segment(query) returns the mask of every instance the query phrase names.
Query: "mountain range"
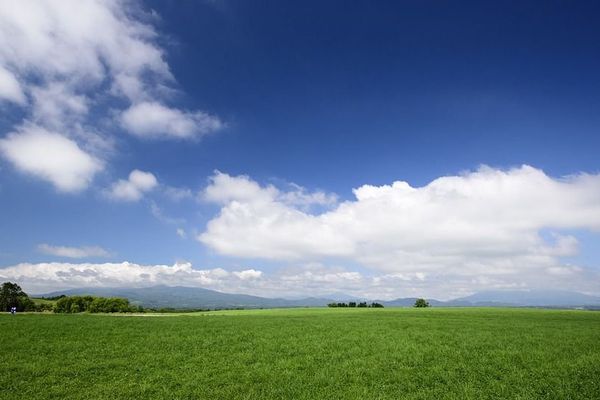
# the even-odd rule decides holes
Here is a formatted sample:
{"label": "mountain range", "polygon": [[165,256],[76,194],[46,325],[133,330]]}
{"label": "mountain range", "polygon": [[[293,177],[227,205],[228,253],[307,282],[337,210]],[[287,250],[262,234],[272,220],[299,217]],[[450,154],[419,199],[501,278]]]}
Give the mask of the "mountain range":
{"label": "mountain range", "polygon": [[[132,304],[141,305],[147,308],[204,309],[251,308],[308,307],[322,307],[332,302],[363,301],[380,303],[387,307],[412,307],[417,298],[400,298],[388,301],[362,299],[338,293],[322,297],[310,297],[299,299],[270,298],[241,294],[225,293],[202,288],[177,286],[173,287],[160,285],[151,287],[139,288],[82,288],[65,290],[39,295],[34,297],[52,297],[62,295],[90,295],[106,297],[121,297],[128,298]],[[433,299],[427,299],[430,304],[435,307],[503,306],[522,307],[562,307],[566,308],[585,307],[595,308],[600,307],[600,297],[592,296],[576,292],[569,291],[533,290],[513,291],[488,291],[476,293],[469,296],[447,301],[441,301]]]}

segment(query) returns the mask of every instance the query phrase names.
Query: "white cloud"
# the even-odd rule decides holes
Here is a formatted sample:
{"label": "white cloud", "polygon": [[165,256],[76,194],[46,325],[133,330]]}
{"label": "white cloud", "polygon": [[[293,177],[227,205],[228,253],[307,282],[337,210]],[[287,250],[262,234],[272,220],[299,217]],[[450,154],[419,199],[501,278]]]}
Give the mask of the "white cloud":
{"label": "white cloud", "polygon": [[155,79],[173,79],[164,58],[163,51],[154,43],[157,34],[152,26],[141,21],[145,18],[135,2],[117,1],[88,1],[66,0],[58,1],[33,1],[0,4],[0,63],[18,72],[28,86],[36,87],[28,78],[33,77],[45,83],[64,82],[75,85],[78,89],[85,90],[103,83],[108,76],[112,92],[136,101],[149,97],[153,89],[152,82],[145,79],[144,74],[153,73]]}
{"label": "white cloud", "polygon": [[598,295],[598,275],[571,265],[548,271],[539,268],[536,282],[516,281],[501,275],[473,276],[439,273],[428,274],[413,272],[372,275],[339,267],[316,263],[304,264],[284,268],[268,273],[252,268],[230,271],[221,268],[205,269],[196,269],[189,263],[178,263],[172,266],[164,265],[143,265],[126,262],[116,263],[23,263],[0,269],[0,281],[15,281],[30,293],[43,293],[61,289],[91,287],[146,287],[160,285],[200,287],[232,293],[243,293],[269,297],[325,297],[337,293],[363,298],[389,300],[401,297],[425,297],[445,300],[471,294],[477,290],[490,289],[559,288],[584,292]]}
{"label": "white cloud", "polygon": [[182,139],[197,138],[220,129],[225,125],[216,117],[200,111],[193,112],[181,111],[176,109],[170,108],[156,102],[143,102],[133,105],[122,114],[121,118],[121,122],[124,128],[134,135],[145,138],[155,139],[156,138],[177,138]]}
{"label": "white cloud", "polygon": [[[417,189],[404,182],[381,186],[364,185],[354,190],[355,200],[345,201],[328,212],[313,214],[285,200],[286,194],[271,186],[263,187],[246,176],[234,177],[217,172],[204,192],[204,199],[222,205],[219,214],[208,223],[205,231],[198,237],[201,242],[221,254],[229,256],[287,261],[322,261],[333,258],[389,274],[422,274],[430,279],[452,278],[456,282],[483,276],[499,284],[521,281],[535,284],[536,274],[563,271],[559,257],[577,254],[577,239],[559,232],[566,229],[583,229],[600,230],[600,175],[578,175],[555,179],[532,167],[524,166],[506,171],[484,167],[464,175],[443,177]],[[553,240],[543,239],[542,230],[555,232]]]}
{"label": "white cloud", "polygon": [[206,201],[224,205],[233,201],[237,201],[253,203],[270,202],[277,202],[289,206],[294,206],[304,209],[308,207],[316,205],[321,206],[329,206],[334,205],[337,201],[337,195],[320,191],[310,192],[301,186],[294,184],[290,184],[291,190],[287,191],[283,191],[277,188],[273,185],[262,187],[248,176],[244,175],[234,177],[216,170],[214,174],[210,179],[210,184],[200,195],[201,199]]}
{"label": "white cloud", "polygon": [[252,280],[260,278],[262,275],[262,271],[255,270],[253,269],[248,269],[250,270],[246,270],[233,272],[234,275],[243,280]]}
{"label": "white cloud", "polygon": [[182,239],[186,239],[187,237],[187,235],[184,229],[180,228],[177,228],[176,231],[177,235]]}
{"label": "white cloud", "polygon": [[268,202],[275,198],[279,192],[276,188],[270,185],[264,188],[247,176],[240,176],[234,177],[216,170],[210,181],[210,185],[206,188],[202,194],[202,198],[207,201],[222,204],[227,204],[234,200],[244,202]]}
{"label": "white cloud", "polygon": [[98,159],[82,150],[75,142],[57,133],[48,131],[41,127],[32,124],[28,124],[21,127],[18,131],[10,133],[6,138],[0,140],[0,153],[18,169],[23,172],[51,182],[59,190],[65,192],[74,192],[79,191],[87,187],[96,173],[103,169],[103,163]]}
{"label": "white cloud", "polygon": [[39,293],[62,289],[85,287],[145,287],[159,285],[202,287],[221,290],[225,289],[232,290],[239,287],[247,280],[255,281],[260,278],[260,271],[248,270],[229,272],[221,268],[208,269],[202,270],[194,269],[190,263],[178,263],[172,266],[164,265],[142,265],[128,262],[95,264],[91,263],[42,263],[36,264],[24,263],[0,269],[0,281],[17,281],[24,289],[34,293]]}
{"label": "white cloud", "polygon": [[101,247],[97,246],[84,246],[80,247],[58,246],[54,246],[47,244],[41,244],[38,246],[38,250],[43,253],[60,257],[73,258],[107,257],[111,254],[106,250]]}
{"label": "white cloud", "polygon": [[45,86],[37,86],[30,89],[33,104],[32,113],[32,119],[39,123],[57,130],[68,129],[75,129],[89,111],[89,107],[90,99],[86,96],[74,93],[73,89],[64,83],[51,82]]}
{"label": "white cloud", "polygon": [[290,184],[292,190],[279,193],[279,201],[289,205],[296,206],[302,209],[307,209],[314,205],[323,206],[332,206],[336,204],[339,198],[334,194],[321,191],[312,192],[308,192],[306,188],[295,184]]}
{"label": "white cloud", "polygon": [[109,197],[115,200],[135,202],[140,200],[144,194],[154,189],[159,184],[156,178],[152,173],[141,171],[136,169],[136,170],[131,171],[127,180],[122,179],[113,184],[112,188],[106,193]]}
{"label": "white cloud", "polygon": [[[182,111],[164,104],[176,90],[176,84],[165,58],[164,52],[158,43],[159,35],[151,23],[154,16],[145,12],[140,2],[133,0],[64,0],[58,1],[33,0],[0,3],[0,98],[23,108],[25,118],[15,126],[14,131],[28,130],[31,125],[62,136],[98,159],[107,159],[114,148],[114,141],[110,136],[121,128],[121,111],[127,110],[123,116],[124,125],[139,136],[155,136],[189,138],[198,137],[223,126],[220,120],[201,111]],[[73,164],[71,175],[93,178],[88,165]],[[28,170],[45,170],[44,157],[38,165],[36,158],[28,159]],[[90,184],[92,179],[82,179],[76,186],[82,189]],[[36,174],[56,184],[52,174]],[[56,152],[57,159],[64,156]],[[82,165],[84,170],[75,170]],[[100,127],[108,132],[100,132]],[[66,153],[68,159],[72,153]]]}
{"label": "white cloud", "polygon": [[21,105],[25,104],[27,100],[25,95],[17,79],[11,72],[4,68],[0,64],[0,99],[7,100]]}

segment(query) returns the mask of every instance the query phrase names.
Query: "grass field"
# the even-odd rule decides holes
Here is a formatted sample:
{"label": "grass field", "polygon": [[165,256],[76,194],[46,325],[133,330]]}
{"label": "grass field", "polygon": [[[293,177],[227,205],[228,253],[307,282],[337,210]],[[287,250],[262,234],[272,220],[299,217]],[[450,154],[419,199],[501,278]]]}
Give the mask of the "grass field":
{"label": "grass field", "polygon": [[165,316],[55,315],[0,315],[0,399],[9,399],[428,399],[600,399],[600,312],[511,309],[314,309],[231,311]]}

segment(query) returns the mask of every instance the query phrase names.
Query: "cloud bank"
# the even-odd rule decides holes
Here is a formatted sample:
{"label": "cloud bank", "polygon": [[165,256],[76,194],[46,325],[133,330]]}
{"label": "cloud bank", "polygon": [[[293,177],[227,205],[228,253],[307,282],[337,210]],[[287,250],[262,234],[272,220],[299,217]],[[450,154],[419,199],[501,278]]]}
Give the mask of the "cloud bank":
{"label": "cloud bank", "polygon": [[205,269],[194,269],[190,263],[178,263],[172,266],[164,265],[143,265],[127,262],[94,264],[90,263],[44,263],[34,264],[24,263],[0,269],[0,281],[10,280],[18,282],[27,290],[33,293],[41,293],[53,290],[86,287],[145,287],[157,285],[179,285],[220,289],[231,289],[235,287],[243,287],[243,282],[257,279],[261,276],[261,272],[252,269],[229,272],[221,268]]}
{"label": "cloud bank", "polygon": [[578,240],[564,231],[583,229],[600,232],[600,175],[580,174],[555,179],[529,165],[507,170],[501,170],[485,167],[461,175],[441,177],[422,187],[415,188],[401,181],[382,186],[365,185],[353,190],[355,199],[339,203],[334,209],[320,213],[311,213],[293,202],[285,201],[289,195],[269,186],[262,186],[245,176],[234,177],[217,172],[204,192],[204,199],[221,206],[219,214],[209,222],[198,240],[220,254],[240,258],[274,260],[285,263],[325,262],[354,263],[379,273],[401,276],[420,276],[440,281],[446,278],[457,282],[496,285],[529,285],[553,276],[573,279],[583,273],[581,268],[563,263],[562,258],[578,254]]}
{"label": "cloud bank", "polygon": [[114,263],[23,263],[0,269],[0,281],[16,281],[27,291],[36,294],[71,288],[96,287],[146,287],[160,285],[200,287],[232,293],[242,293],[270,297],[304,297],[308,296],[333,297],[342,294],[371,299],[391,300],[400,297],[429,297],[443,300],[463,296],[484,289],[514,289],[559,287],[565,290],[575,290],[598,295],[598,275],[583,271],[576,271],[572,276],[540,274],[533,284],[506,281],[501,277],[477,277],[462,275],[412,273],[370,274],[333,265],[314,263],[291,266],[271,272],[253,268],[229,271],[222,268],[196,269],[189,263],[178,263],[174,265],[143,265],[126,262]]}

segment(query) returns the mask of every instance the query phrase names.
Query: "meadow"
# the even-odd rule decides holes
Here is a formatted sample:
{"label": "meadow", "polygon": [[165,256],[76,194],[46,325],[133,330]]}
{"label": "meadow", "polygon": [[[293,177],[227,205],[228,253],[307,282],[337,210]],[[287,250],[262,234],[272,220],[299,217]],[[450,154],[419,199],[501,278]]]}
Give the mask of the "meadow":
{"label": "meadow", "polygon": [[600,312],[522,309],[473,308],[387,309],[318,309],[314,308],[209,312],[179,315],[93,315],[25,314],[0,316],[0,399],[11,399],[394,399],[600,399]]}

